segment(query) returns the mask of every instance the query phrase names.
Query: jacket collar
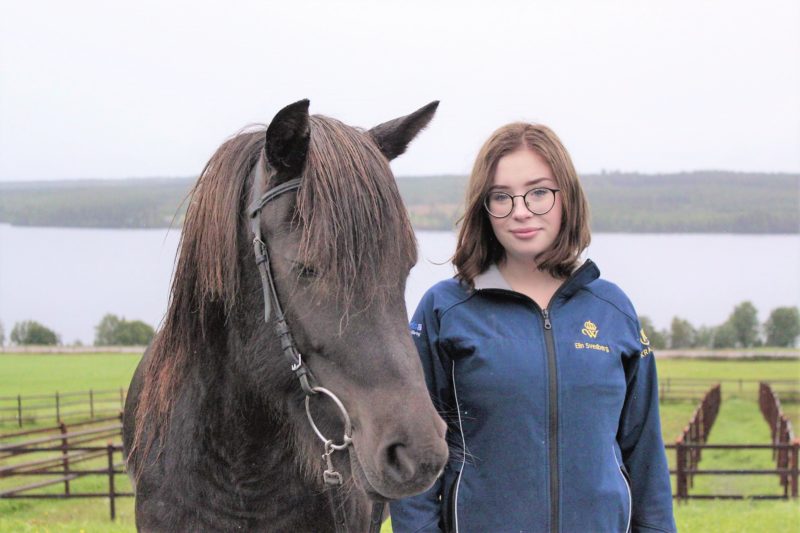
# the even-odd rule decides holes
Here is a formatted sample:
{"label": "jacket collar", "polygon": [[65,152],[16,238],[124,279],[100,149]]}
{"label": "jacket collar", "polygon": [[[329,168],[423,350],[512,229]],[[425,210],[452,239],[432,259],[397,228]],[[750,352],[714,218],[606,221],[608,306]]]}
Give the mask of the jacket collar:
{"label": "jacket collar", "polygon": [[474,278],[474,286],[475,290],[498,289],[513,291],[511,287],[500,272],[496,264],[492,264],[488,269]]}
{"label": "jacket collar", "polygon": [[[556,297],[567,299],[579,290],[593,281],[599,278],[600,273],[599,269],[593,261],[587,258],[584,262],[579,264],[568,279],[562,284],[556,293]],[[496,264],[492,264],[488,269],[474,278],[474,286],[475,290],[487,290],[496,289],[514,292],[511,287],[500,272]]]}

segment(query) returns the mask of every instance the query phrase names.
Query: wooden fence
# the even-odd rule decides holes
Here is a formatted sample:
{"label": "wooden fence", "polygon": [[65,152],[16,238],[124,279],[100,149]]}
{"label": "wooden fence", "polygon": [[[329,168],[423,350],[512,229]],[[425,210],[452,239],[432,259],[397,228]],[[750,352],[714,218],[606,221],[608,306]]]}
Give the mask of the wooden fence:
{"label": "wooden fence", "polygon": [[125,388],[105,390],[93,390],[77,392],[57,392],[45,395],[30,395],[0,396],[0,428],[4,425],[14,425],[21,428],[25,425],[41,424],[46,421],[50,421],[56,424],[66,421],[70,421],[101,418],[118,413],[124,406],[126,392]]}
{"label": "wooden fence", "polygon": [[[26,455],[37,455],[33,460],[0,466],[0,480],[12,477],[44,477],[44,480],[18,486],[0,489],[0,499],[59,499],[82,498],[109,498],[111,520],[116,518],[116,498],[134,496],[131,492],[119,492],[116,487],[115,476],[125,473],[121,443],[121,414],[115,417],[94,420],[75,424],[69,427],[63,422],[53,427],[0,435],[0,460],[15,458]],[[108,479],[108,490],[101,492],[78,491],[74,484],[77,479],[102,476]],[[32,490],[58,485],[63,489],[56,493],[31,493]],[[18,438],[37,434],[42,436],[22,442]],[[97,441],[106,441],[103,445]]]}
{"label": "wooden fence", "polygon": [[[800,444],[800,439],[795,438],[790,419],[783,413],[779,396],[773,390],[769,383],[761,382],[759,392],[759,405],[761,412],[770,428],[772,443],[782,447],[773,449],[773,457],[776,461],[777,470],[787,471],[781,474],[781,483],[784,487],[785,493],[791,492],[793,498],[798,496],[797,476],[796,472],[798,467],[798,448]],[[790,475],[794,467],[794,476]]]}
{"label": "wooden fence", "polygon": [[721,400],[721,384],[717,384],[706,391],[700,403],[690,418],[689,423],[676,440],[675,446],[677,451],[676,462],[676,489],[678,498],[685,498],[688,494],[689,487],[693,485],[694,475],[702,455],[702,447],[705,443],[719,411]]}
{"label": "wooden fence", "polygon": [[[780,409],[780,403],[777,396],[768,385],[760,383],[759,404],[766,420],[773,430],[773,442],[769,444],[722,444],[710,445],[706,443],[708,435],[718,412],[721,401],[720,384],[708,390],[700,404],[692,416],[689,423],[673,445],[665,445],[666,449],[676,449],[676,468],[669,473],[676,475],[676,492],[675,497],[679,500],[696,499],[784,499],[798,497],[798,450],[800,446],[800,440],[794,438],[791,432],[791,425]],[[782,495],[753,495],[689,494],[695,475],[777,475],[784,490]],[[725,450],[770,449],[777,460],[776,469],[708,469],[702,470],[698,468],[703,450]]]}

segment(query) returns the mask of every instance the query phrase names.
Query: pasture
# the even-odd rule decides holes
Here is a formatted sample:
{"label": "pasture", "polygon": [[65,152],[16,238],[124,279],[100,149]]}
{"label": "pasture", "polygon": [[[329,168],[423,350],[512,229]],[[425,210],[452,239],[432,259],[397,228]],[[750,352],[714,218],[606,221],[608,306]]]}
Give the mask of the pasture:
{"label": "pasture", "polygon": [[[658,363],[660,380],[686,378],[723,379],[722,392],[724,400],[708,443],[765,443],[769,441],[769,431],[758,410],[755,380],[793,379],[800,382],[800,360],[710,360],[660,359]],[[139,359],[138,355],[120,354],[39,355],[34,354],[0,354],[0,396],[78,391],[126,387]],[[117,502],[117,520],[113,523],[108,519],[108,499],[68,500],[0,500],[0,532],[135,532],[132,498],[119,498]],[[734,532],[795,530],[800,522],[800,504],[790,501],[694,501],[674,505],[679,531],[692,533],[711,531]],[[778,480],[772,476],[697,476],[692,493],[779,494]],[[707,451],[702,460],[700,468],[775,468],[770,453],[761,451],[734,452]],[[661,404],[662,428],[665,442],[672,443],[697,405],[693,401],[671,400],[668,396]],[[783,402],[784,412],[791,417],[796,431],[800,422],[800,404]],[[103,477],[82,481],[101,491],[107,482]],[[674,451],[667,451],[670,464],[675,460]],[[0,427],[0,432],[14,431],[15,427]],[[391,531],[387,523],[383,532]]]}

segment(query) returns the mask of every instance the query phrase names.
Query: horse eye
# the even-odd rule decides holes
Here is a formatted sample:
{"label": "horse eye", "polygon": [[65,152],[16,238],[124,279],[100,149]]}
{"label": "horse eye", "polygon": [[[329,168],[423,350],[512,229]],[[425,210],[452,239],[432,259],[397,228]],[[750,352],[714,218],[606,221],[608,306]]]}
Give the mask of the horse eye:
{"label": "horse eye", "polygon": [[319,274],[313,267],[299,263],[296,263],[294,267],[299,276],[303,278],[316,278]]}

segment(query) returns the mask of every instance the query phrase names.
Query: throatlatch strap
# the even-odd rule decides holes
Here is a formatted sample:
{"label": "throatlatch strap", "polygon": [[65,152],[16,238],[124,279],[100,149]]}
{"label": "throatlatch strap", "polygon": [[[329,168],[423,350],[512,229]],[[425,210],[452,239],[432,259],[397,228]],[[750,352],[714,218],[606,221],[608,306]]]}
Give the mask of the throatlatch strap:
{"label": "throatlatch strap", "polygon": [[335,529],[336,533],[348,533],[346,511],[344,505],[343,491],[341,486],[337,486],[335,487],[328,487],[326,491],[328,494],[330,506],[333,512]]}
{"label": "throatlatch strap", "polygon": [[385,504],[381,502],[373,502],[370,522],[370,526],[369,533],[379,533],[381,528]]}

